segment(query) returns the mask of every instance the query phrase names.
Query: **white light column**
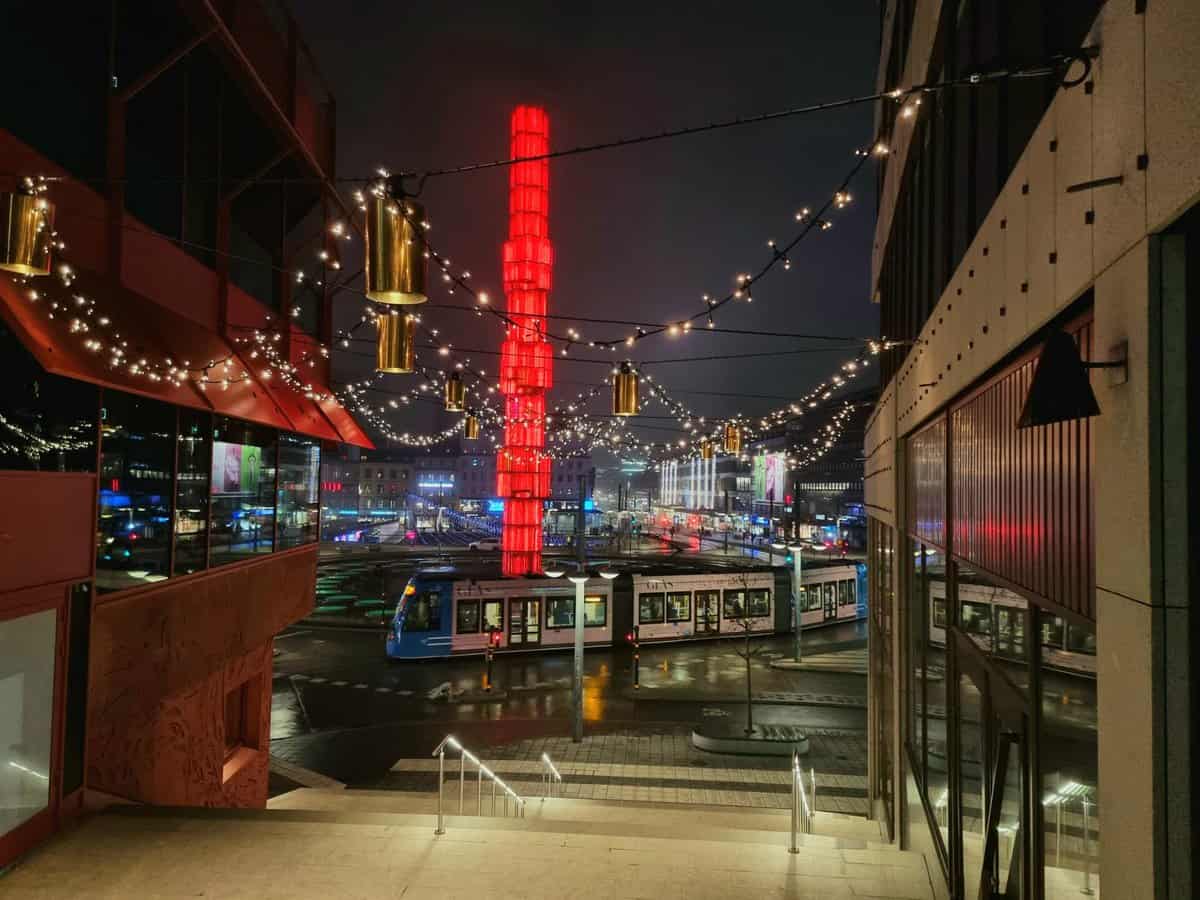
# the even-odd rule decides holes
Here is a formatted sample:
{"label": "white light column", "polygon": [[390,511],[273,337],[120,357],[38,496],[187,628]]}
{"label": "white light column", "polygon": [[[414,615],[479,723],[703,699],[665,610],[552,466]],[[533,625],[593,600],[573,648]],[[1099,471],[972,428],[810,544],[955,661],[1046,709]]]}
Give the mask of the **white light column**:
{"label": "white light column", "polygon": [[793,568],[792,587],[794,624],[793,661],[799,664],[802,660],[801,629],[802,610],[800,599],[803,588],[802,581],[802,567],[801,546],[798,542],[787,547],[793,556]]}

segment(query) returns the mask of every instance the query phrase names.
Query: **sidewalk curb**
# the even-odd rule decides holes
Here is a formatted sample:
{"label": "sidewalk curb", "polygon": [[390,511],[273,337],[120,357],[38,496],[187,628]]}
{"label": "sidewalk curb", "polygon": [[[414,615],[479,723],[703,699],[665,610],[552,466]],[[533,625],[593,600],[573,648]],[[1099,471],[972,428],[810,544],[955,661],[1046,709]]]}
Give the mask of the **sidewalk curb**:
{"label": "sidewalk curb", "polygon": [[[867,699],[850,698],[824,697],[814,695],[797,695],[795,700],[761,695],[754,695],[753,704],[772,705],[826,707],[856,709],[867,709]],[[623,699],[634,701],[661,702],[690,702],[709,704],[745,704],[745,695],[723,697],[699,695],[671,696],[652,688],[635,691],[631,689],[624,689],[620,695]]]}

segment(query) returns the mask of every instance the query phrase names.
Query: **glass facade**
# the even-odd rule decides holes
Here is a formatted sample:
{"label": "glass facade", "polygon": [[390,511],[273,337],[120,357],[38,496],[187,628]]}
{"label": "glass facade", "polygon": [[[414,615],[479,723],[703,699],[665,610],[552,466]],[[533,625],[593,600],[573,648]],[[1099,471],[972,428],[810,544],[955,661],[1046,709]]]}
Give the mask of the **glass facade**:
{"label": "glass facade", "polygon": [[[871,666],[872,725],[875,738],[875,768],[873,786],[874,797],[883,807],[889,835],[892,831],[895,794],[892,748],[895,721],[893,695],[895,669],[892,646],[892,611],[894,607],[894,556],[895,530],[890,526],[873,518],[868,520],[869,555],[868,560],[868,577],[869,639]],[[835,584],[829,583],[823,586],[828,589],[826,607],[836,609]]]}
{"label": "glass facade", "polygon": [[168,404],[115,391],[104,391],[101,409],[101,448],[99,482],[96,579],[97,592],[104,593],[167,579],[170,572],[176,409]]}
{"label": "glass facade", "polygon": [[281,433],[279,437],[278,482],[278,530],[277,537],[279,548],[284,549],[318,541],[320,479],[320,446],[317,440],[299,434]]}
{"label": "glass facade", "polygon": [[53,734],[55,670],[58,611],[46,610],[0,622],[0,837],[22,824],[49,806]]}
{"label": "glass facade", "polygon": [[175,520],[175,553],[173,563],[173,574],[182,575],[206,569],[208,560],[208,532],[211,460],[211,414],[180,408],[176,447]]}
{"label": "glass facade", "polygon": [[211,564],[216,565],[257,554],[272,552],[274,548],[275,502],[277,435],[274,430],[219,416],[215,424],[212,448],[212,465],[210,547]]}

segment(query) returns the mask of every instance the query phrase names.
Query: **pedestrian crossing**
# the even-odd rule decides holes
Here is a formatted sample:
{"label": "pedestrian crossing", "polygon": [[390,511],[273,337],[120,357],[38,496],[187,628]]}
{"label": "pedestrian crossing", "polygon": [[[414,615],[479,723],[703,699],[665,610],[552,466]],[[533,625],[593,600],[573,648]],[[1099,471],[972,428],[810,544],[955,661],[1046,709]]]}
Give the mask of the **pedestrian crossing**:
{"label": "pedestrian crossing", "polygon": [[805,654],[800,664],[790,660],[782,660],[773,662],[774,667],[802,671],[819,671],[843,674],[859,674],[866,675],[868,671],[868,652],[866,648],[855,648],[827,653]]}

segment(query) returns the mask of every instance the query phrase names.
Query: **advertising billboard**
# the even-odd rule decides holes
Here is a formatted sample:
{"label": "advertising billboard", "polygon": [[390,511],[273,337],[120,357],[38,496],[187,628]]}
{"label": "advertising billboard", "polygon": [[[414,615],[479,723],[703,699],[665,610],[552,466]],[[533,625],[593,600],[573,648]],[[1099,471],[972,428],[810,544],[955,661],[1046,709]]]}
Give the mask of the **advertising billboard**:
{"label": "advertising billboard", "polygon": [[212,458],[212,490],[214,494],[242,494],[257,496],[260,482],[262,461],[261,456],[262,450],[258,446],[227,443],[214,440]]}
{"label": "advertising billboard", "polygon": [[752,486],[754,499],[783,503],[786,466],[786,455],[781,453],[769,453],[753,457]]}

